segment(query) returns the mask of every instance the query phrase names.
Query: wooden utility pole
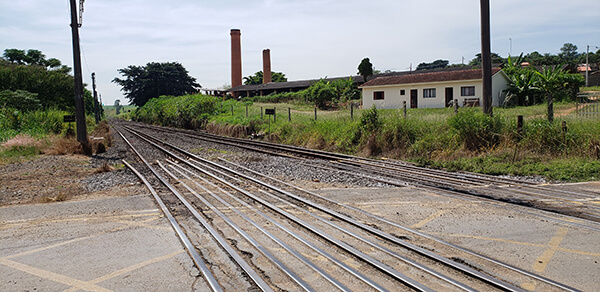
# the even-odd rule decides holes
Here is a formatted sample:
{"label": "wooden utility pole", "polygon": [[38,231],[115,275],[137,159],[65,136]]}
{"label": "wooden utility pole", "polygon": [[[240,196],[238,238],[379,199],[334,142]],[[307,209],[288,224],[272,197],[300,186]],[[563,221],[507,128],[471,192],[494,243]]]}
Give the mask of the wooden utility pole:
{"label": "wooden utility pole", "polygon": [[84,154],[91,155],[91,148],[88,140],[85,117],[85,110],[83,96],[83,87],[80,52],[79,37],[79,25],[77,17],[77,7],[76,0],[70,0],[71,14],[71,23],[73,47],[74,65],[74,81],[75,85],[74,88],[75,96],[76,116],[77,140],[81,143]]}
{"label": "wooden utility pole", "polygon": [[490,9],[489,0],[480,0],[481,6],[481,43],[482,49],[481,53],[483,78],[483,87],[482,106],[484,114],[492,115],[492,73],[491,50],[490,23]]}
{"label": "wooden utility pole", "polygon": [[93,95],[94,101],[95,119],[97,125],[100,121],[100,108],[98,100],[98,95],[96,90],[95,77],[95,72],[93,72],[91,76],[92,76]]}

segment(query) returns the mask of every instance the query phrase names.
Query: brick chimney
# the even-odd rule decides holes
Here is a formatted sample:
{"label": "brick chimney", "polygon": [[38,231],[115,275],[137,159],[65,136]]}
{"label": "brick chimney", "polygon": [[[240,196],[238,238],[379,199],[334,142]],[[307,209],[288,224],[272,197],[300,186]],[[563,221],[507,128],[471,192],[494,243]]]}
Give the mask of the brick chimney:
{"label": "brick chimney", "polygon": [[272,82],[271,69],[270,49],[266,49],[264,50],[263,51],[263,84],[266,84]]}
{"label": "brick chimney", "polygon": [[231,67],[231,84],[232,88],[242,85],[242,71],[241,48],[241,31],[238,29],[231,29]]}

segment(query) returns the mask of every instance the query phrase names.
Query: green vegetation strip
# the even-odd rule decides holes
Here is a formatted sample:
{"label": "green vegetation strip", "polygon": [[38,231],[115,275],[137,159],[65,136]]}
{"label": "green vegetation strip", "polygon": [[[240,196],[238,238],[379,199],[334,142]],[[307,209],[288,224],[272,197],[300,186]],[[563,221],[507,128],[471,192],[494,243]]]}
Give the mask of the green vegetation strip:
{"label": "green vegetation strip", "polygon": [[[403,110],[355,109],[351,118],[350,103],[328,111],[317,110],[316,121],[314,107],[304,102],[292,101],[288,103],[254,103],[247,101],[226,100],[200,95],[156,98],[130,115],[132,119],[148,123],[192,129],[205,129],[214,133],[239,137],[257,135],[270,141],[369,157],[384,157],[412,161],[426,166],[501,175],[542,176],[550,180],[573,181],[596,180],[600,177],[600,117],[582,119],[575,114],[574,103],[555,103],[555,119],[553,123],[547,121],[545,105],[508,108],[495,108],[493,117],[483,115],[480,109],[460,108],[458,115],[451,108],[437,109],[408,109],[405,117]],[[522,131],[518,129],[516,118],[523,114],[525,122]],[[276,117],[264,114],[267,108],[276,108]]]}

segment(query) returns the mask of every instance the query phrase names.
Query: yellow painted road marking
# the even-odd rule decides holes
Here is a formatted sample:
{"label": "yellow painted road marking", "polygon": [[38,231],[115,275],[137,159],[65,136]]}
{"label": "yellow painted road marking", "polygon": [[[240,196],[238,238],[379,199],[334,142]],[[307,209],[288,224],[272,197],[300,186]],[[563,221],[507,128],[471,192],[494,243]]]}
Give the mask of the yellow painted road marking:
{"label": "yellow painted road marking", "polygon": [[4,258],[0,260],[0,264],[4,265],[11,268],[22,271],[29,274],[35,275],[35,276],[77,288],[82,290],[89,291],[113,291],[90,283],[75,279],[69,277],[33,267]]}
{"label": "yellow painted road marking", "polygon": [[557,250],[564,252],[574,253],[584,255],[591,256],[600,257],[600,253],[596,253],[583,251],[576,250],[564,248],[558,248]]}
{"label": "yellow painted road marking", "polygon": [[24,220],[6,221],[2,222],[1,230],[23,225],[32,225],[41,224],[56,223],[78,221],[106,220],[117,218],[127,218],[146,217],[151,216],[162,215],[162,213],[156,212],[151,212],[153,213],[124,215],[108,216],[104,217],[100,216],[88,217],[81,217],[61,219],[50,220],[30,219]]}
{"label": "yellow painted road marking", "polygon": [[[130,266],[108,274],[97,278],[87,282],[87,283],[92,284],[97,284],[105,281],[136,270],[152,264],[157,263],[175,256],[186,251],[182,249],[172,253],[159,257],[140,263]],[[66,292],[73,292],[79,290],[79,287],[73,287],[64,291]]]}
{"label": "yellow painted road marking", "polygon": [[561,227],[550,241],[548,244],[548,247],[542,256],[539,257],[533,267],[534,270],[539,273],[543,272],[546,268],[551,259],[555,253],[558,249],[560,244],[565,237],[569,229],[565,227]]}
{"label": "yellow painted road marking", "polygon": [[471,235],[457,234],[438,233],[434,232],[428,232],[428,234],[435,235],[443,235],[455,237],[467,238],[483,240],[500,242],[507,243],[522,245],[540,247],[545,247],[545,245],[541,244],[532,243],[516,241],[503,239],[478,236]]}
{"label": "yellow painted road marking", "polygon": [[59,243],[44,247],[23,252],[12,255],[2,258],[0,258],[0,260],[5,259],[9,259],[13,258],[27,255],[54,248],[76,242],[88,239],[104,233],[98,233],[100,234],[96,234],[92,235],[69,240]]}
{"label": "yellow painted road marking", "polygon": [[[548,244],[547,243],[547,248],[544,252],[536,261],[533,266],[533,268],[536,272],[541,273],[547,268],[547,266],[557,250],[559,250],[559,246],[562,241],[565,237],[569,229],[565,227],[561,227],[552,238]],[[530,291],[534,291],[538,285],[535,283],[530,283],[526,283],[522,284],[522,287]]]}
{"label": "yellow painted road marking", "polygon": [[416,224],[410,227],[412,228],[420,228],[426,224],[434,220],[444,214],[448,212],[448,210],[443,210],[431,215],[425,219]]}

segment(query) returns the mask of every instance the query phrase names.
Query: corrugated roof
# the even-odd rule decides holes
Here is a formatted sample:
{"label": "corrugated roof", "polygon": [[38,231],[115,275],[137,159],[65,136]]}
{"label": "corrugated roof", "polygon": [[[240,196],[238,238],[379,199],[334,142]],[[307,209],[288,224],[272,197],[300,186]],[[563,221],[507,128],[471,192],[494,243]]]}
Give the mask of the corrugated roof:
{"label": "corrugated roof", "polygon": [[[422,83],[439,82],[482,79],[482,69],[471,69],[469,70],[443,71],[427,73],[409,74],[385,77],[380,77],[369,81],[361,86],[359,87],[381,86],[390,85],[409,84]],[[499,72],[502,68],[492,68],[492,76]]]}

